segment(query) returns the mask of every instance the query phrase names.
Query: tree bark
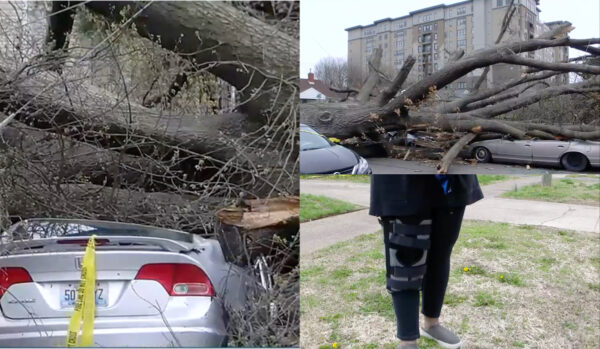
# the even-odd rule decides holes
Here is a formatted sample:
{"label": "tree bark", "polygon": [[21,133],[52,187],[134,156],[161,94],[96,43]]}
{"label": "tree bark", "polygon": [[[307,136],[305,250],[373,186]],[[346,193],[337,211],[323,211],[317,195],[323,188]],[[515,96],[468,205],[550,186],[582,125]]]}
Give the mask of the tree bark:
{"label": "tree bark", "polygon": [[[140,35],[156,42],[165,49],[172,51],[191,61],[197,66],[208,66],[210,72],[232,85],[248,97],[252,94],[251,90],[258,88],[268,89],[276,87],[280,80],[296,79],[298,75],[298,66],[290,62],[297,62],[299,56],[298,41],[275,27],[250,16],[225,2],[176,2],[158,1],[151,4],[138,16],[132,19],[137,31]],[[146,6],[147,2],[121,1],[94,1],[86,3],[87,8],[108,19],[119,23],[132,14]],[[295,91],[288,89],[283,94],[273,91],[266,96],[247,103],[248,113],[254,116],[269,106],[269,100],[278,96],[284,101]]]}
{"label": "tree bark", "polygon": [[378,70],[381,63],[382,53],[382,49],[376,48],[369,62],[369,75],[366,81],[359,91],[359,92],[356,98],[360,104],[364,104],[369,101],[369,98],[373,89],[377,84],[379,80],[379,74]]}
{"label": "tree bark", "polygon": [[385,105],[389,100],[395,96],[408,76],[416,60],[412,55],[409,55],[404,62],[403,66],[398,73],[390,86],[382,92],[378,100],[378,105],[381,106]]}

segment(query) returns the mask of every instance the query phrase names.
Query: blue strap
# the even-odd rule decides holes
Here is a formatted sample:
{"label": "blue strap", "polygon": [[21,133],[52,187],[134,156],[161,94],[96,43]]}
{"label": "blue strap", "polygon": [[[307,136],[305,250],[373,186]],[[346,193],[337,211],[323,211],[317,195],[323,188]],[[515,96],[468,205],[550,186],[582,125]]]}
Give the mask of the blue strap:
{"label": "blue strap", "polygon": [[440,183],[442,187],[444,194],[446,195],[449,193],[450,189],[448,185],[448,179],[447,175],[442,175],[436,174],[435,176],[436,178]]}

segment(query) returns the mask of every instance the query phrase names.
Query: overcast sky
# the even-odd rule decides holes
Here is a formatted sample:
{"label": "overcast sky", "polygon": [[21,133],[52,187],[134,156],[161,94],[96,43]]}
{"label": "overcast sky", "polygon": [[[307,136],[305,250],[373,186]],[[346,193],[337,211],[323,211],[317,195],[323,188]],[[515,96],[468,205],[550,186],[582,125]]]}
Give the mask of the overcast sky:
{"label": "overcast sky", "polygon": [[[300,41],[300,73],[302,78],[306,77],[310,69],[322,58],[329,56],[347,58],[347,33],[345,29],[353,26],[371,24],[376,20],[389,17],[393,18],[406,15],[411,11],[444,3],[451,4],[460,1],[426,0],[301,0]],[[600,0],[541,0],[539,8],[541,9],[540,17],[543,22],[566,20],[574,24],[575,30],[569,35],[573,38],[587,38],[600,36]],[[580,55],[580,51],[573,50],[570,55],[575,56]]]}

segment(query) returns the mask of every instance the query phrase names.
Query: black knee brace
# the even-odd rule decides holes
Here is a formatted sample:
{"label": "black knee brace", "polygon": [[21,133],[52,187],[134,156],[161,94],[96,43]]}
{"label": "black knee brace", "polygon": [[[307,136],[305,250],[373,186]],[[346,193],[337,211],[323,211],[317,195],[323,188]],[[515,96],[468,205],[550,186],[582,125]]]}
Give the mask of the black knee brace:
{"label": "black knee brace", "polygon": [[430,246],[431,223],[431,219],[424,219],[420,223],[412,224],[405,224],[399,219],[389,219],[381,220],[384,233],[384,240],[386,247],[386,264],[387,288],[389,292],[399,291],[409,289],[414,289],[419,290],[422,284],[422,280],[426,270],[426,265],[427,253]]}

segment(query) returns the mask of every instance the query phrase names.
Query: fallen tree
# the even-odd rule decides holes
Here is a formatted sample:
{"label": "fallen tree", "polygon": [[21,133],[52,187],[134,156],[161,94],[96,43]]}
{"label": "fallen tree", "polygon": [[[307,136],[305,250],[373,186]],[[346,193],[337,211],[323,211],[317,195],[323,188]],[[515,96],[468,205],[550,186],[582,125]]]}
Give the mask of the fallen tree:
{"label": "fallen tree", "polygon": [[[246,209],[249,204],[260,214],[269,217],[269,227],[260,229],[262,243],[279,235],[296,240],[282,246],[274,243],[267,268],[276,283],[242,314],[232,314],[230,333],[232,342],[242,346],[293,346],[298,344],[299,325],[297,256],[298,162],[297,141],[298,101],[298,22],[299,4],[295,2],[80,2],[56,1],[48,15],[25,23],[18,14],[15,21],[1,17],[0,34],[8,39],[0,42],[9,48],[0,51],[0,229],[15,221],[35,217],[63,217],[133,222],[187,231],[214,238],[218,233],[216,213],[224,207]],[[235,107],[221,109],[212,114],[197,111],[216,108],[196,108],[188,99],[202,105],[204,97],[198,76],[210,76],[219,96],[235,95]],[[32,37],[18,42],[13,36],[23,28],[34,31],[34,24],[48,19],[48,36],[42,35],[40,47]],[[267,203],[280,201],[297,210],[292,217],[277,215],[277,208]],[[157,80],[168,81],[166,90],[158,88]],[[255,263],[257,256],[251,256],[245,263]],[[136,67],[139,61],[153,67]],[[99,36],[82,38],[91,31]],[[14,32],[4,29],[14,25]]]}
{"label": "fallen tree", "polygon": [[[518,42],[500,43],[493,47],[476,50],[454,61],[450,61],[442,68],[399,92],[401,86],[397,81],[386,89],[386,94],[365,104],[348,103],[302,104],[300,112],[301,122],[313,127],[327,136],[341,139],[343,144],[354,145],[359,151],[361,142],[381,141],[384,133],[389,131],[428,127],[447,132],[466,132],[476,134],[478,137],[468,137],[470,141],[493,134],[497,137],[507,134],[517,139],[523,139],[535,137],[545,139],[564,139],[575,138],[587,140],[600,140],[600,127],[592,125],[555,124],[541,120],[534,122],[505,118],[507,113],[552,97],[570,94],[592,94],[600,91],[600,66],[587,64],[542,62],[518,54],[554,47],[569,47],[586,51],[597,56],[597,48],[591,45],[600,44],[600,38],[582,39],[571,39],[566,35],[572,28],[568,22],[551,31],[537,38]],[[438,102],[435,98],[437,91],[474,70],[491,66],[500,63],[535,68],[531,73],[525,73],[518,79],[447,102]],[[589,79],[565,85],[552,86],[544,81],[550,78],[568,72],[587,74]],[[412,62],[408,59],[404,68],[399,71],[396,80],[400,80],[407,75],[405,67]],[[440,171],[445,172],[451,160],[446,159],[439,166]],[[537,85],[545,85],[545,88],[532,89]],[[459,153],[453,149],[452,156]]]}

